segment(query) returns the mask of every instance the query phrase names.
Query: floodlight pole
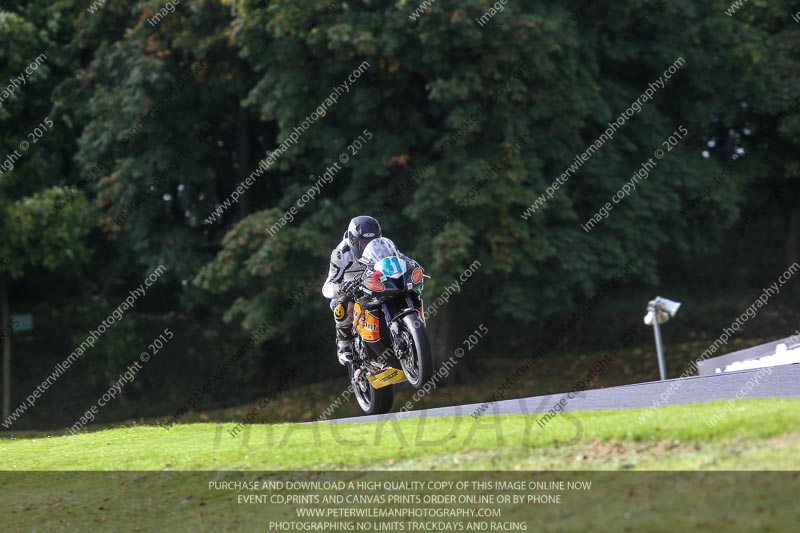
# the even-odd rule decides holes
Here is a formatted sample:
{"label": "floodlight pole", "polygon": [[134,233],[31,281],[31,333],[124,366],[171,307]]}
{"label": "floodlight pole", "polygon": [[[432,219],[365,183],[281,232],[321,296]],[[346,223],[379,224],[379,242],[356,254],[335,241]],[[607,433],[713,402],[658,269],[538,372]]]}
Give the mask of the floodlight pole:
{"label": "floodlight pole", "polygon": [[660,378],[663,381],[667,379],[666,372],[660,328],[658,321],[658,305],[651,302],[650,309],[654,313],[653,324],[654,333],[657,355],[659,368]]}
{"label": "floodlight pole", "polygon": [[652,322],[654,332],[658,362],[661,381],[667,380],[667,376],[660,330],[660,319],[663,318],[664,323],[676,314],[682,303],[663,298],[658,297],[648,302],[647,310],[647,314],[644,319],[645,324]]}

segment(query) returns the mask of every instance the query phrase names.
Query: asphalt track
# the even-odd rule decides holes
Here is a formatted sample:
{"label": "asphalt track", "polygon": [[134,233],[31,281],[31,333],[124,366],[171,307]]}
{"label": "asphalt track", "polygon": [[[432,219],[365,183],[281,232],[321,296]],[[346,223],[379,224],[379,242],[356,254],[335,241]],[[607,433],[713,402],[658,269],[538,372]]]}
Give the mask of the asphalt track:
{"label": "asphalt track", "polygon": [[[603,410],[646,408],[653,406],[688,404],[735,398],[741,390],[744,398],[800,397],[800,364],[771,367],[771,373],[767,375],[765,369],[756,369],[708,376],[701,376],[642,383],[583,391],[569,398],[567,393],[498,401],[490,405],[484,415],[545,413],[565,398],[564,411]],[[330,420],[326,423],[344,423],[378,421],[394,418],[400,419],[424,417],[459,416],[470,416],[481,407],[481,403],[420,410],[382,415],[364,416]],[[748,381],[751,381],[751,391],[747,391]],[[666,400],[662,401],[662,394],[666,395]],[[395,409],[402,407],[396,403]],[[671,385],[673,392],[668,394]]]}

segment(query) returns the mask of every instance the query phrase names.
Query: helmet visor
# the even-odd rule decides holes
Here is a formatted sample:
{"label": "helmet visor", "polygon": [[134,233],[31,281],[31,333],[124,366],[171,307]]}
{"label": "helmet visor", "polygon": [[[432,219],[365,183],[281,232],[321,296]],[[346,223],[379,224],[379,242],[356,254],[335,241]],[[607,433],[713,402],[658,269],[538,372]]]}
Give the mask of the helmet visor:
{"label": "helmet visor", "polygon": [[363,237],[358,239],[358,248],[360,255],[365,250],[367,246],[374,238],[363,238]]}

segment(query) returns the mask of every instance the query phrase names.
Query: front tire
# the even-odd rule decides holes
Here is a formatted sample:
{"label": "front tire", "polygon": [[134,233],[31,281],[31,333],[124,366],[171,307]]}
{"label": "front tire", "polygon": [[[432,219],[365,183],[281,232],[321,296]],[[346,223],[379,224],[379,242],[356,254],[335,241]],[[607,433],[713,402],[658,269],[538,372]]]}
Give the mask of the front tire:
{"label": "front tire", "polygon": [[417,314],[408,314],[403,317],[404,334],[409,336],[411,342],[407,342],[408,346],[408,353],[398,358],[409,383],[416,389],[420,389],[431,379],[433,372],[433,365],[432,354],[426,329],[420,320]]}

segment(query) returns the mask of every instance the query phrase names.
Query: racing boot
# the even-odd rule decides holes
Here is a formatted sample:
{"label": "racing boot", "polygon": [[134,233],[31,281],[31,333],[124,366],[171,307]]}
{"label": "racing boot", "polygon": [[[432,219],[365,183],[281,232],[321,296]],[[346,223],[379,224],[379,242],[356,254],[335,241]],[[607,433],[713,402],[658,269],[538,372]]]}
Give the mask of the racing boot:
{"label": "racing boot", "polygon": [[352,305],[345,302],[341,302],[336,304],[333,310],[336,322],[337,356],[340,363],[345,366],[353,362],[353,356]]}

